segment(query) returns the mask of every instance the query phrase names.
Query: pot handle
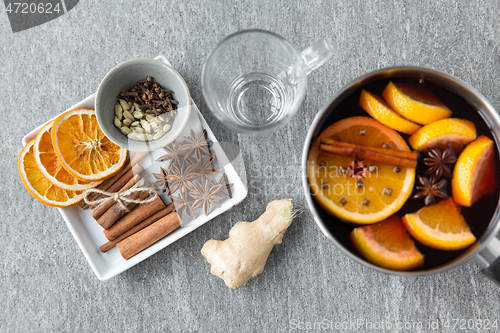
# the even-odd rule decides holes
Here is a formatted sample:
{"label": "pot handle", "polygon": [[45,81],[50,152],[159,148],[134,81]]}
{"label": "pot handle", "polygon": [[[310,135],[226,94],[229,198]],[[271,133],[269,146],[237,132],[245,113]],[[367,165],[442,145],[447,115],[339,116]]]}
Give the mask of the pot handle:
{"label": "pot handle", "polygon": [[486,246],[473,260],[482,268],[482,273],[484,274],[498,285],[500,286],[500,241],[498,238],[494,237]]}

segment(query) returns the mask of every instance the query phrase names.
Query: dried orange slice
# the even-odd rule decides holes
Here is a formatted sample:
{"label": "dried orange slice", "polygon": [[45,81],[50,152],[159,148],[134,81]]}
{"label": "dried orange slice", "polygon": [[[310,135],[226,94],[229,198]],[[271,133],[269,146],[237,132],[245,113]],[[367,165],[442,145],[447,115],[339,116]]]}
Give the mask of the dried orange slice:
{"label": "dried orange slice", "polygon": [[72,190],[84,190],[95,187],[101,183],[99,182],[85,182],[76,178],[67,172],[62,166],[54,150],[51,137],[51,129],[53,124],[53,120],[44,125],[37,135],[34,144],[34,154],[37,165],[45,177],[51,182],[60,188]]}
{"label": "dried orange slice", "polygon": [[60,115],[54,122],[51,132],[52,143],[57,156],[61,162],[62,166],[72,175],[80,180],[89,182],[102,180],[110,177],[120,171],[126,161],[127,150],[116,145],[107,138],[99,127],[97,121],[94,110],[78,109],[68,111]]}
{"label": "dried orange slice", "polygon": [[35,159],[33,145],[34,147],[34,139],[24,147],[19,156],[18,161],[18,169],[23,183],[28,192],[39,201],[46,205],[57,207],[65,207],[70,206],[79,202],[83,199],[82,191],[73,191],[60,188],[53,184],[46,178],[38,167]]}
{"label": "dried orange slice", "polygon": [[312,195],[327,211],[340,218],[358,224],[369,224],[378,222],[397,212],[410,196],[414,184],[415,168],[398,168],[392,165],[368,160],[358,161],[355,157],[330,154],[324,152],[319,149],[322,138],[329,138],[357,144],[406,150],[410,150],[403,138],[395,131],[375,120],[367,117],[350,117],[333,124],[319,135],[310,152],[308,163],[308,175]]}
{"label": "dried orange slice", "polygon": [[405,226],[411,235],[417,240],[423,244],[433,248],[444,250],[457,250],[465,248],[471,245],[475,242],[476,238],[471,232],[464,218],[460,213],[460,207],[456,205],[451,197],[436,204],[424,207],[415,213],[406,215],[402,218]]}
{"label": "dried orange slice", "polygon": [[418,130],[421,126],[403,118],[389,107],[380,97],[363,89],[360,95],[359,104],[368,114],[385,125],[400,132],[408,134],[412,134]]}
{"label": "dried orange slice", "polygon": [[398,113],[403,117],[416,123],[425,125],[438,120],[450,117],[452,113],[434,94],[417,85],[399,83],[397,84],[390,82],[386,87],[382,94],[382,96],[392,109]]}
{"label": "dried orange slice", "polygon": [[464,206],[470,206],[482,197],[486,195],[494,193],[497,185],[496,169],[494,153],[494,142],[486,136],[481,135],[473,142],[467,145],[458,158],[454,169],[452,181],[452,188],[453,198],[457,204]]}
{"label": "dried orange slice", "polygon": [[350,239],[358,251],[369,261],[379,266],[390,269],[397,270],[411,270],[424,264],[424,256],[421,254],[408,234],[401,220],[396,214],[381,222],[367,226],[355,228],[350,235]]}
{"label": "dried orange slice", "polygon": [[436,147],[445,150],[448,145],[452,146],[457,154],[462,150],[464,145],[472,141],[476,138],[476,128],[474,123],[468,120],[453,118],[449,118],[436,121],[421,128],[410,137],[408,141],[413,149],[424,152],[428,152],[428,148]]}

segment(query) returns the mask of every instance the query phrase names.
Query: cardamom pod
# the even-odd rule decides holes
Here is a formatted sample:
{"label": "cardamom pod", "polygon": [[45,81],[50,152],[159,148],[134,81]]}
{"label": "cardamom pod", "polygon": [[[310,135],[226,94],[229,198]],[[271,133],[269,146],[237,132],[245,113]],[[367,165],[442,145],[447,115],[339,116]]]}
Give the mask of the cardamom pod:
{"label": "cardamom pod", "polygon": [[122,117],[123,111],[123,110],[120,104],[121,103],[117,103],[115,106],[115,115],[121,122],[123,115]]}
{"label": "cardamom pod", "polygon": [[126,135],[130,134],[132,131],[131,132],[130,128],[123,126],[125,127],[121,127],[121,129],[120,129],[123,134]]}
{"label": "cardamom pod", "polygon": [[150,124],[146,121],[145,120],[141,120],[141,125],[148,133],[151,132],[151,128]]}
{"label": "cardamom pod", "polygon": [[165,132],[161,131],[159,131],[153,136],[153,140],[157,140],[161,138],[163,135],[164,137]]}
{"label": "cardamom pod", "polygon": [[124,111],[123,114],[124,117],[130,119],[132,122],[136,120],[135,119],[132,114],[128,111]]}
{"label": "cardamom pod", "polygon": [[139,119],[143,118],[144,114],[142,112],[138,111],[134,111],[132,114],[135,119]]}
{"label": "cardamom pod", "polygon": [[127,102],[125,100],[121,99],[119,99],[119,102],[124,112],[125,111],[126,111],[130,109]]}

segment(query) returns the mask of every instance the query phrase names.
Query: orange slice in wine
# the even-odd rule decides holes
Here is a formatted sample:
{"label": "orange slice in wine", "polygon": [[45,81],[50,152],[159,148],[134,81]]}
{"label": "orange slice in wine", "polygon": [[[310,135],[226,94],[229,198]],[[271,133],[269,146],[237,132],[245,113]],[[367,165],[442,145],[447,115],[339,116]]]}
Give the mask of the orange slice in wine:
{"label": "orange slice in wine", "polygon": [[408,270],[416,268],[424,264],[424,257],[418,250],[408,234],[401,220],[397,215],[394,215],[381,222],[367,226],[355,228],[350,235],[351,241],[359,252],[369,261],[379,266],[390,269],[397,270]]}
{"label": "orange slice in wine", "polygon": [[386,87],[382,94],[382,96],[392,109],[398,113],[404,118],[419,124],[425,125],[441,119],[451,117],[452,111],[445,106],[434,94],[422,87],[415,84],[405,84],[401,83],[395,84],[391,81]]}
{"label": "orange slice in wine", "polygon": [[388,106],[380,97],[365,90],[362,90],[359,101],[359,105],[371,116],[385,125],[393,129],[406,134],[414,134],[421,126],[402,117]]}
{"label": "orange slice in wine", "polygon": [[460,213],[460,207],[456,205],[451,197],[433,205],[427,206],[412,214],[407,214],[403,217],[403,221],[408,231],[415,239],[423,244],[436,249],[447,250],[457,250],[465,248],[471,245],[475,242],[476,238],[471,232],[464,218]]}
{"label": "orange slice in wine", "polygon": [[445,149],[450,145],[452,146],[456,154],[460,153],[465,145],[476,139],[476,128],[473,122],[467,120],[454,118],[449,118],[436,121],[421,128],[412,135],[408,140],[408,141],[413,149],[423,152],[427,152],[429,148],[439,148],[443,150]]}
{"label": "orange slice in wine", "polygon": [[411,193],[414,184],[415,168],[405,168],[366,159],[361,161],[352,156],[337,155],[324,152],[320,149],[321,139],[326,138],[357,144],[410,151],[409,147],[401,136],[394,130],[369,117],[351,117],[332,124],[321,133],[316,140],[310,152],[308,163],[308,174],[311,192],[317,202],[329,212],[341,219],[358,224],[369,224],[378,222],[397,212],[407,200]]}
{"label": "orange slice in wine", "polygon": [[494,142],[486,136],[481,135],[474,141],[466,146],[458,158],[454,169],[452,181],[452,188],[453,198],[457,204],[464,206],[470,206],[482,197],[486,195],[494,193],[497,185],[496,166],[494,154]]}

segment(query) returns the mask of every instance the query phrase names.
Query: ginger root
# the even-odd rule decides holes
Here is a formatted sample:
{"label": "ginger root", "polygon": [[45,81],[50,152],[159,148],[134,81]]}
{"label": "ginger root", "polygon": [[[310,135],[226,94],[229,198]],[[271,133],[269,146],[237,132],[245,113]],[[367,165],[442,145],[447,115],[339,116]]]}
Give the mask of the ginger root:
{"label": "ginger root", "polygon": [[211,265],[211,273],[222,278],[228,287],[237,289],[247,282],[251,278],[260,274],[263,270],[268,257],[275,244],[281,244],[284,233],[290,224],[293,218],[292,210],[293,206],[290,199],[274,200],[268,204],[265,212],[256,220],[252,222],[239,222],[234,225],[229,233],[229,238],[223,241],[215,240],[210,240],[205,243],[201,251],[202,254]]}

